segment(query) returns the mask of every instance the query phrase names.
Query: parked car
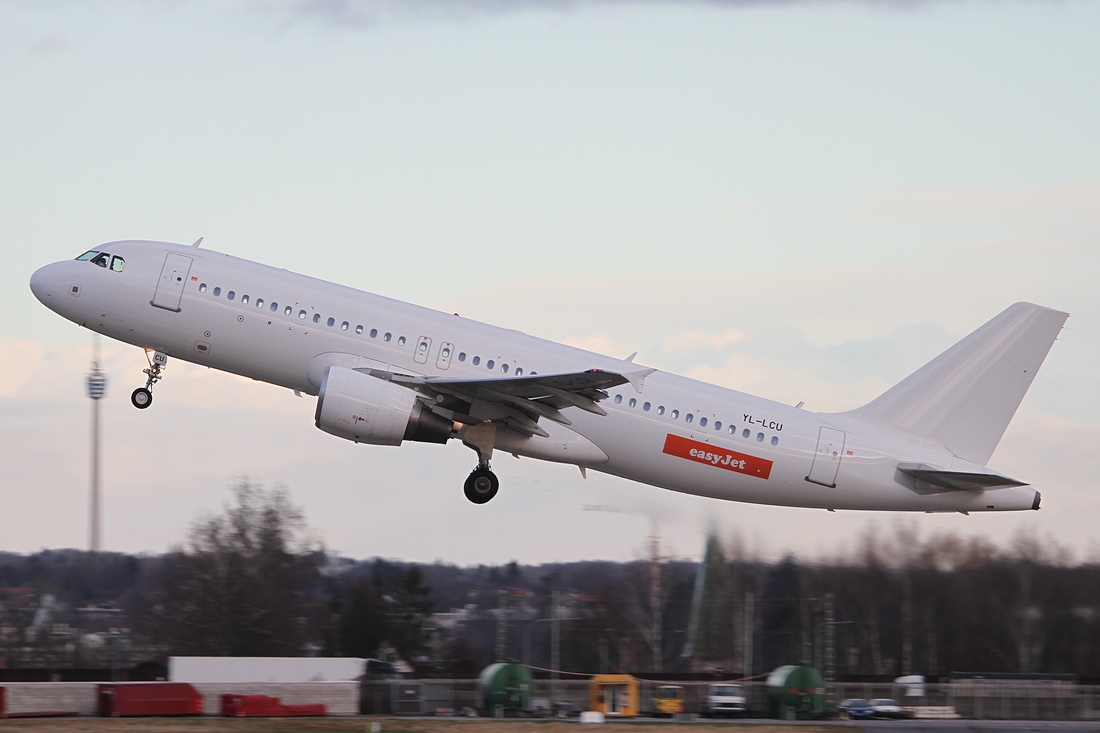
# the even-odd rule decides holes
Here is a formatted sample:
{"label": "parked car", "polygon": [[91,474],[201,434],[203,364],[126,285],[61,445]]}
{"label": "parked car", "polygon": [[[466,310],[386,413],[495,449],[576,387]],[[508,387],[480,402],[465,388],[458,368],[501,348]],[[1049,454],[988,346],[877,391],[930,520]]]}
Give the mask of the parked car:
{"label": "parked car", "polygon": [[676,685],[661,685],[655,689],[651,708],[657,717],[665,716],[671,717],[684,712],[684,687]]}
{"label": "parked car", "polygon": [[903,711],[899,704],[893,699],[873,699],[869,701],[873,712],[873,717],[880,718],[900,718],[904,717]]}
{"label": "parked car", "polygon": [[708,685],[707,696],[701,713],[706,717],[742,717],[746,715],[747,710],[745,694],[741,685],[728,683],[714,683]]}
{"label": "parked car", "polygon": [[865,699],[844,699],[838,706],[838,710],[840,717],[854,720],[859,719],[870,719],[875,717],[874,709],[869,701]]}

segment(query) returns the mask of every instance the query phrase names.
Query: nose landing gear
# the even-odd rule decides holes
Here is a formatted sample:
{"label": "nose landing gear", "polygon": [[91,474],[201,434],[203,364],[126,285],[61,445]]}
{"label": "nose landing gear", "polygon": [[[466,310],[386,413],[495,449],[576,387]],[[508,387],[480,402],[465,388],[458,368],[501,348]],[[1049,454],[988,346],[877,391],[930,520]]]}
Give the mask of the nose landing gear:
{"label": "nose landing gear", "polygon": [[145,409],[152,404],[152,386],[163,378],[162,372],[166,368],[167,354],[155,350],[150,358],[150,350],[146,349],[146,355],[150,366],[142,371],[148,376],[145,387],[135,389],[131,395],[131,402],[137,409]]}

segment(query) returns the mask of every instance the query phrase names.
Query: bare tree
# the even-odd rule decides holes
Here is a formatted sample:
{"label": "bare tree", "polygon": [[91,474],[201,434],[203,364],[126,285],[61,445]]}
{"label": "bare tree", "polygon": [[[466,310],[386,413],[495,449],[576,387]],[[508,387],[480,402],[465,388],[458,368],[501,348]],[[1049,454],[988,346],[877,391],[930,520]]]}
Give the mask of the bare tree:
{"label": "bare tree", "polygon": [[153,572],[142,625],[146,631],[168,645],[173,653],[203,655],[273,656],[302,654],[306,643],[313,641],[308,618],[315,612],[314,592],[318,585],[323,549],[310,535],[300,510],[292,505],[285,489],[267,490],[244,479],[232,489],[234,500],[221,515],[202,517],[192,526],[188,544],[167,554]]}

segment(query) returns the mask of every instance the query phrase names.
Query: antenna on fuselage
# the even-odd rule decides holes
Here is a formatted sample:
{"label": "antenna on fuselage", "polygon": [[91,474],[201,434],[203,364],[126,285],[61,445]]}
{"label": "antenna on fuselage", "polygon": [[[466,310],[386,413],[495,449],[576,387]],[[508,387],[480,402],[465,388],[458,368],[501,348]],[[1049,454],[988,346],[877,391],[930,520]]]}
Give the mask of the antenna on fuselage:
{"label": "antenna on fuselage", "polygon": [[196,248],[200,247],[201,244],[204,238],[204,237],[200,236],[191,246]]}

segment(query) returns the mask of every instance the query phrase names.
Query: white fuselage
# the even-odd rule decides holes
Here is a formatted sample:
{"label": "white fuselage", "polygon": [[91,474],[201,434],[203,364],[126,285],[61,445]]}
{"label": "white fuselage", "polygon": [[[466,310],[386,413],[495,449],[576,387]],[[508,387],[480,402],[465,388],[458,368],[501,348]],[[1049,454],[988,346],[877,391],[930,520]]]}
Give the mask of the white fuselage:
{"label": "white fuselage", "polygon": [[[316,395],[320,385],[316,367],[331,355],[351,355],[374,368],[407,375],[487,378],[600,369],[622,373],[640,367],[617,359],[200,248],[154,242],[114,242],[98,249],[125,259],[122,272],[80,261],[59,262],[40,269],[31,281],[36,296],[60,315],[106,336],[176,358]],[[980,468],[956,457],[934,441],[919,439],[903,430],[844,414],[816,413],[658,370],[645,378],[641,393],[628,383],[610,390],[605,416],[567,407],[570,426],[547,424],[551,438],[535,436],[497,443],[498,450],[569,463],[680,492],[753,503],[839,509],[966,511],[1030,509],[1037,505],[1037,492],[1027,486],[981,491],[918,492],[898,478],[898,463],[919,463],[957,472]],[[179,283],[165,282],[165,262],[170,252],[189,261]],[[571,455],[568,442],[576,434],[587,447]]]}

